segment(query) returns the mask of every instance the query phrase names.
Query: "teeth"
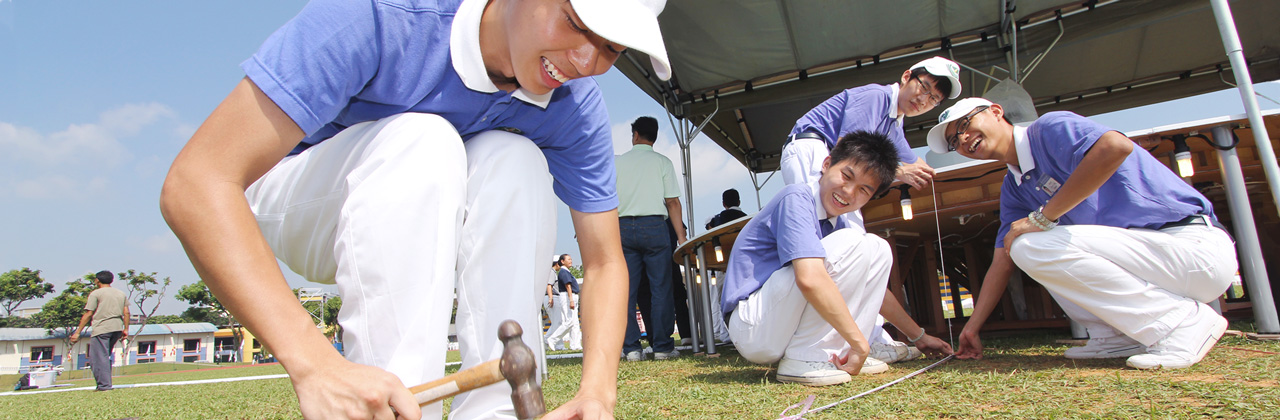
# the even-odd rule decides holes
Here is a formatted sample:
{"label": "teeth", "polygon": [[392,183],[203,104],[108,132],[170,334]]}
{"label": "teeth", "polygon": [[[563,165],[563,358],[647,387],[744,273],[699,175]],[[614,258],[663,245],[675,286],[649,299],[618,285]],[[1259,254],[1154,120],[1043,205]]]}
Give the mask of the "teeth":
{"label": "teeth", "polygon": [[976,150],[978,145],[981,143],[982,139],[978,139],[973,142],[969,148],[969,152],[972,153]]}
{"label": "teeth", "polygon": [[561,83],[566,83],[569,79],[565,76],[552,64],[544,56],[542,62],[545,71],[555,80]]}
{"label": "teeth", "polygon": [[847,201],[843,200],[838,196],[834,194],[832,194],[833,198],[839,203],[842,205],[849,205],[849,203]]}

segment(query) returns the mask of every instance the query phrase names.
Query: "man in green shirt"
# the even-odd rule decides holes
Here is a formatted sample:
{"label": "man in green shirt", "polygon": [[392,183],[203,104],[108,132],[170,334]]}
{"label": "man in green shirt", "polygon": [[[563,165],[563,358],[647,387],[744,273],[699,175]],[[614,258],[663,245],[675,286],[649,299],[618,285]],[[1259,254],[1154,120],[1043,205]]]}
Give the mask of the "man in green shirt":
{"label": "man in green shirt", "polygon": [[104,270],[95,274],[95,284],[98,288],[90,293],[86,301],[85,311],[77,327],[70,334],[71,343],[76,343],[86,323],[91,319],[92,337],[89,350],[91,368],[96,382],[96,391],[112,390],[111,377],[111,353],[116,342],[128,336],[127,323],[129,315],[125,292],[111,287],[115,276],[109,271]]}

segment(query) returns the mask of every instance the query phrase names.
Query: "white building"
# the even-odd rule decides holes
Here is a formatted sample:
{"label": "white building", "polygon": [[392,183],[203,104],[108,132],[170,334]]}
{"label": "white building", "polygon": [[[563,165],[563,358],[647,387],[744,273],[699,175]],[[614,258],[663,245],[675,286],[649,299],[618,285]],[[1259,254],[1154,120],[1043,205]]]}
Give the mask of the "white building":
{"label": "white building", "polygon": [[[212,362],[215,326],[209,323],[149,324],[140,329],[136,324],[129,327],[131,340],[127,349],[118,342],[114,349],[112,359],[113,366],[158,362]],[[68,353],[63,334],[49,335],[44,328],[0,328],[0,374],[24,373],[36,366],[46,365],[80,369],[87,368],[89,362],[88,351],[92,330],[87,328],[79,342],[71,345]]]}

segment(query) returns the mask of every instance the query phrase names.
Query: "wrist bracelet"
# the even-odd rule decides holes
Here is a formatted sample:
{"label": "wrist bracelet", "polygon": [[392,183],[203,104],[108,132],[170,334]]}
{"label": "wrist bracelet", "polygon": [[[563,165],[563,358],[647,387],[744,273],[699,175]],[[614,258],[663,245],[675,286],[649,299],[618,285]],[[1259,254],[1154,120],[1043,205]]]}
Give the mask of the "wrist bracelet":
{"label": "wrist bracelet", "polygon": [[915,344],[918,341],[922,339],[927,335],[925,330],[922,327],[921,332],[919,336],[914,338],[908,337],[908,339],[911,344]]}
{"label": "wrist bracelet", "polygon": [[1043,231],[1047,231],[1054,228],[1059,224],[1055,221],[1049,220],[1043,213],[1043,205],[1040,208],[1030,213],[1028,219],[1035,225]]}

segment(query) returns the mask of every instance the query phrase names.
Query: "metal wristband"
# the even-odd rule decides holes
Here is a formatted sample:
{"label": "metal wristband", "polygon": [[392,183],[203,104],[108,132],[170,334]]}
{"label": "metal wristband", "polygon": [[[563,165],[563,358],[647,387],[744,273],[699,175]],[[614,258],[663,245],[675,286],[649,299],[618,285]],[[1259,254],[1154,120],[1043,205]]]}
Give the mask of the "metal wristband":
{"label": "metal wristband", "polygon": [[1043,206],[1029,214],[1029,219],[1039,228],[1044,231],[1050,230],[1056,227],[1058,223],[1050,220],[1042,213],[1043,207]]}
{"label": "metal wristband", "polygon": [[925,330],[922,327],[921,333],[919,336],[914,338],[908,337],[908,339],[911,344],[915,344],[918,341],[922,339],[927,335]]}

